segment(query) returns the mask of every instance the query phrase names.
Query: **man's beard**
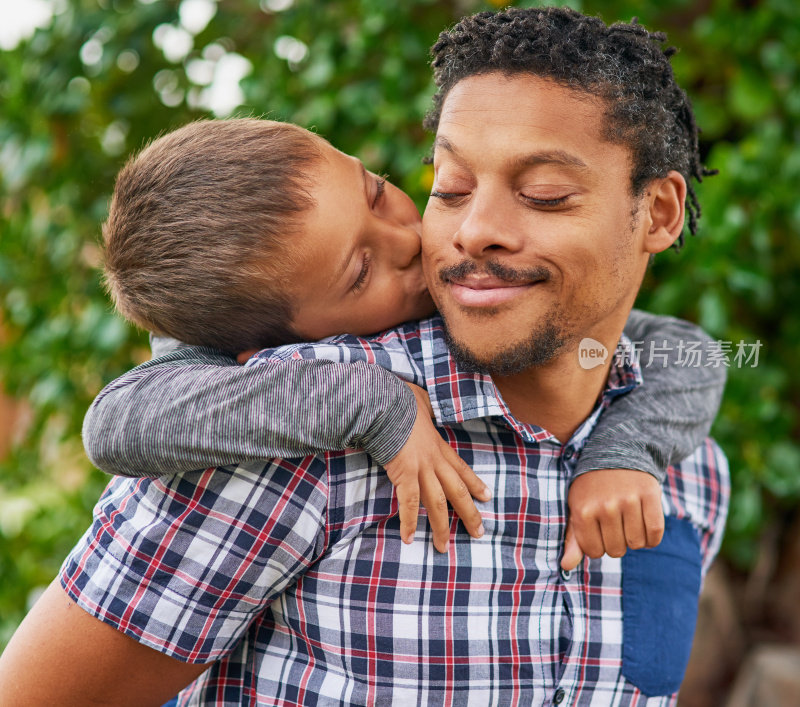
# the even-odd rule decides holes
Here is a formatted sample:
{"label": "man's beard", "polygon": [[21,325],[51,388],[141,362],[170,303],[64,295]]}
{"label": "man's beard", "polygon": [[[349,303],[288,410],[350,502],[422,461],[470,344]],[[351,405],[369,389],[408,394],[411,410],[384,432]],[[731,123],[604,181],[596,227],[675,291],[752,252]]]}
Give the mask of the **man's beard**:
{"label": "man's beard", "polygon": [[[444,314],[440,312],[444,321],[444,330],[446,342],[459,367],[467,371],[500,376],[514,375],[534,366],[540,366],[551,361],[566,342],[564,316],[552,310],[539,327],[532,331],[527,339],[523,340],[487,357],[480,357],[473,353],[467,343],[456,340],[451,332]],[[482,268],[491,275],[510,283],[546,282],[551,279],[551,273],[544,267],[521,269],[515,269],[504,266],[493,260],[488,260]],[[441,269],[438,274],[439,279],[445,283],[462,278],[479,270],[475,261],[465,260],[458,264]],[[486,316],[491,316],[492,312],[486,312]]]}
{"label": "man's beard", "polygon": [[446,343],[458,366],[465,371],[486,374],[493,376],[510,376],[520,373],[529,368],[543,365],[551,361],[565,344],[566,338],[556,323],[557,317],[552,313],[549,318],[531,333],[529,337],[489,356],[480,357],[473,352],[466,343],[458,341],[453,337],[444,318],[444,330]]}

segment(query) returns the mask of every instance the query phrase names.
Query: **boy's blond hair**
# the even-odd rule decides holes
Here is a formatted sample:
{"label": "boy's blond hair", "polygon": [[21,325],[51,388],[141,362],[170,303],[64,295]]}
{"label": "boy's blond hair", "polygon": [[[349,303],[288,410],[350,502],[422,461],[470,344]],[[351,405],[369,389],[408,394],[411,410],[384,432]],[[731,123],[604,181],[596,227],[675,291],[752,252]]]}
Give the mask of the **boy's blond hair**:
{"label": "boy's blond hair", "polygon": [[286,251],[289,239],[297,235],[300,215],[314,203],[309,193],[311,171],[319,155],[317,136],[295,125],[257,119],[199,120],[157,139],[129,161],[118,175],[108,217],[103,229],[106,285],[120,314],[143,328],[190,343],[236,352],[297,340],[290,327],[292,312],[287,279],[292,262]]}

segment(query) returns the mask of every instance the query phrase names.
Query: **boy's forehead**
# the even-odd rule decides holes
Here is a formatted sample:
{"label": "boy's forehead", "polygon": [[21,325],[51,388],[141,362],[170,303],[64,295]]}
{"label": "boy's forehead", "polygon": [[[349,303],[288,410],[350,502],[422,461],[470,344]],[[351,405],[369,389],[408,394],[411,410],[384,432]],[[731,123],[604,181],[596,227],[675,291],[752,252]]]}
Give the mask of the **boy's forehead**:
{"label": "boy's forehead", "polygon": [[320,135],[309,130],[309,134],[323,154],[331,153],[332,152],[339,153],[340,151],[331,144],[327,139]]}
{"label": "boy's forehead", "polygon": [[[314,133],[310,133],[313,137],[319,153],[319,157],[331,166],[336,164],[343,165],[350,162],[361,164],[358,159],[341,151],[337,148],[325,138]],[[312,174],[308,176],[314,178],[316,174]]]}

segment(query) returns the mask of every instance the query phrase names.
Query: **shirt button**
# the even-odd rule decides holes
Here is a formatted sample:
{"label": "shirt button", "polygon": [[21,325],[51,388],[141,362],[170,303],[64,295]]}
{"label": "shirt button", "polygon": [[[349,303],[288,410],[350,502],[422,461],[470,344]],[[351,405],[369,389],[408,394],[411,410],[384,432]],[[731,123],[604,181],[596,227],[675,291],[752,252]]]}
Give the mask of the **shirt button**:
{"label": "shirt button", "polygon": [[[560,568],[560,575],[563,581],[569,581],[571,578],[573,573],[572,570],[566,570],[562,568],[561,570]],[[563,695],[562,698],[563,700]]]}
{"label": "shirt button", "polygon": [[557,705],[562,703],[565,697],[565,690],[561,688],[558,688],[555,693],[553,699],[553,703]]}

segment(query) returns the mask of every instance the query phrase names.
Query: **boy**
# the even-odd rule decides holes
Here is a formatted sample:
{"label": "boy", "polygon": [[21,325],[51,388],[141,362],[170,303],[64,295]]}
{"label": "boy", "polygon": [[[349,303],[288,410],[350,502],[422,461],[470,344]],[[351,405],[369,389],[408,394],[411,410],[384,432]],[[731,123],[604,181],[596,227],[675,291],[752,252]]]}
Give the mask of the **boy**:
{"label": "boy", "polygon": [[[228,354],[341,333],[368,334],[433,312],[419,262],[420,217],[409,197],[319,137],[292,125],[254,120],[196,122],[155,141],[121,171],[105,230],[107,283],[120,312],[142,327],[206,348],[178,348],[131,371],[102,391],[86,416],[83,439],[92,462],[108,472],[134,476],[149,476],[277,456],[296,456],[323,450],[361,447],[386,468],[397,490],[403,540],[412,541],[420,498],[427,507],[436,549],[445,550],[450,533],[445,496],[473,537],[481,537],[481,519],[468,495],[487,501],[489,491],[434,430],[425,391],[403,383],[379,367],[300,361],[246,368],[234,367]],[[709,431],[724,383],[724,368],[647,369],[647,393],[635,391],[606,411],[582,455],[575,478],[602,468],[641,469],[662,480],[666,467],[690,453]],[[569,498],[580,547],[592,556],[659,544],[663,525],[657,484],[651,485],[628,510],[608,512],[635,487],[604,488],[577,508]],[[702,331],[674,319],[633,313],[626,333],[647,347],[677,340],[705,340]],[[305,272],[309,256],[302,234],[328,228],[330,272]],[[582,554],[570,539],[562,566],[574,568]],[[298,288],[293,280],[310,276],[320,287]],[[327,182],[318,184],[323,163]],[[659,389],[660,379],[669,380],[669,388]]]}

